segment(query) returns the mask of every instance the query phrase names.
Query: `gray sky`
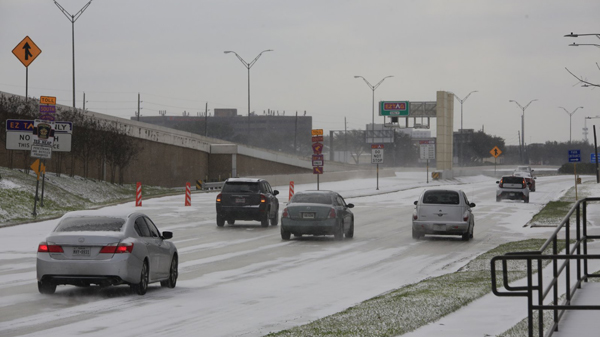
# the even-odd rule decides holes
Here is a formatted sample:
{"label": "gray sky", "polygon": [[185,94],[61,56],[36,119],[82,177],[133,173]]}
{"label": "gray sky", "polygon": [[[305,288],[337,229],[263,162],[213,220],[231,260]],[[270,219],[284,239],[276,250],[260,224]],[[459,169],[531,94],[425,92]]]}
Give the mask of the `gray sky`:
{"label": "gray sky", "polygon": [[[375,92],[375,100],[434,101],[438,90],[451,91],[463,99],[470,91],[477,90],[463,105],[463,126],[505,138],[508,145],[518,145],[522,111],[511,99],[523,105],[537,98],[525,111],[525,142],[532,143],[569,140],[569,117],[559,106],[571,111],[583,105],[573,116],[573,140],[581,140],[584,117],[600,115],[600,89],[582,88],[564,67],[594,83],[600,83],[600,48],[592,46],[568,47],[571,42],[600,44],[596,37],[564,38],[569,33],[600,33],[600,2],[596,0],[502,0],[451,0],[288,1],[280,0],[232,1],[175,0],[171,1],[139,0],[94,0],[75,24],[76,106],[82,107],[84,91],[89,110],[129,118],[137,111],[137,93],[141,94],[142,116],[158,116],[158,110],[167,110],[167,115],[181,115],[184,110],[194,115],[207,108],[237,108],[239,114],[247,114],[247,70],[233,54],[223,54],[224,50],[233,50],[249,62],[265,49],[275,50],[263,54],[251,69],[251,110],[261,115],[268,109],[313,116],[313,128],[343,130],[346,117],[348,129],[363,129],[372,119],[372,90],[357,75],[363,76],[373,85],[390,75]],[[51,0],[0,0],[0,90],[25,96],[26,69],[12,53],[13,48],[28,35],[43,52],[29,67],[29,96],[56,96],[59,104],[72,105],[72,56],[71,23]],[[77,13],[89,0],[60,0],[59,4],[72,14]],[[455,100],[454,130],[460,128],[460,103]],[[589,137],[593,141],[592,124],[600,124],[600,119],[588,121]]]}

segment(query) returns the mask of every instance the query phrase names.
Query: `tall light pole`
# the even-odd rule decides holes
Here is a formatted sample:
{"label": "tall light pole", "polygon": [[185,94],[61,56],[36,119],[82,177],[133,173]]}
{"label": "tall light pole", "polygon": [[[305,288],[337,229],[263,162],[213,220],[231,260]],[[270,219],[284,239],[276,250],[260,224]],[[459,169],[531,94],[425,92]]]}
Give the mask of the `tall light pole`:
{"label": "tall light pole", "polygon": [[463,126],[463,104],[469,97],[472,93],[474,93],[478,92],[476,89],[475,91],[471,91],[464,99],[460,99],[455,93],[454,96],[460,103],[461,105],[461,125],[460,132],[462,132]]}
{"label": "tall light pole", "polygon": [[248,63],[234,51],[224,51],[225,54],[232,53],[236,56],[247,69],[248,71],[248,133],[249,135],[250,121],[250,69],[257,61],[263,53],[273,51],[273,50],[268,49],[270,50],[265,50],[259,53],[254,59],[254,60]]}
{"label": "tall light pole", "polygon": [[535,101],[537,101],[537,99],[533,99],[535,100],[532,100],[526,105],[524,107],[520,105],[517,101],[513,100],[509,100],[509,102],[513,102],[517,104],[522,110],[522,125],[521,136],[522,158],[523,156],[522,161],[524,161],[525,157],[524,153],[525,151],[525,146],[524,139],[525,141],[524,124],[524,117],[525,111],[530,104]]}
{"label": "tall light pole", "polygon": [[54,2],[67,18],[71,21],[72,25],[72,45],[73,75],[73,107],[76,108],[75,99],[75,63],[74,30],[74,24],[76,20],[80,17],[87,7],[91,4],[92,0],[91,0],[80,10],[74,15],[69,14],[56,0]]}
{"label": "tall light pole", "polygon": [[561,108],[569,115],[570,119],[570,126],[569,131],[570,129],[570,134],[569,143],[571,143],[572,139],[572,128],[571,130],[572,124],[572,117],[575,112],[580,108],[584,109],[583,108],[581,105],[581,107],[577,107],[576,109],[571,112],[570,112],[566,109],[563,107],[559,107]]}
{"label": "tall light pole", "polygon": [[379,87],[382,82],[387,78],[393,77],[393,75],[389,75],[391,76],[387,76],[382,79],[375,85],[374,86],[369,83],[363,76],[354,76],[354,78],[362,78],[372,91],[372,141],[374,141],[374,111],[375,105],[374,94],[375,90]]}

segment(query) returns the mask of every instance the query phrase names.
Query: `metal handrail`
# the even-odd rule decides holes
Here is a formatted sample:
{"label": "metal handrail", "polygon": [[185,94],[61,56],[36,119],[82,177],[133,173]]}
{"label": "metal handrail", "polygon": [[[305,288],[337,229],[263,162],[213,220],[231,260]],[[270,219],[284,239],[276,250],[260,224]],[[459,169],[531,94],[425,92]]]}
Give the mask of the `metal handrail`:
{"label": "metal handrail", "polygon": [[[600,275],[588,273],[588,259],[600,259],[600,255],[588,254],[588,241],[592,239],[600,239],[599,235],[593,236],[587,234],[587,206],[589,202],[600,201],[599,197],[581,199],[576,202],[550,237],[544,243],[538,251],[512,252],[491,258],[491,270],[492,292],[498,297],[528,297],[528,336],[533,337],[533,313],[538,310],[538,332],[540,337],[544,336],[544,325],[543,316],[544,310],[553,310],[553,324],[544,337],[548,337],[558,330],[558,323],[567,310],[600,310],[600,305],[574,305],[570,302],[577,289],[581,288],[582,282],[588,282],[588,278],[600,277]],[[526,286],[510,286],[508,276],[508,261],[525,261],[527,266]],[[550,260],[552,264],[552,279],[544,288],[543,271],[543,260]],[[502,262],[502,286],[506,291],[498,291],[496,268],[497,260]],[[559,302],[559,278],[564,273],[565,282],[565,298]],[[558,251],[558,236],[564,229],[565,247],[561,255]],[[571,216],[575,213],[576,240],[571,245]],[[576,262],[576,279],[573,286],[571,276],[571,260]],[[534,262],[537,266],[537,281],[534,283],[533,268]],[[545,299],[551,294],[551,304],[544,304]],[[551,254],[543,255],[548,248],[552,249]],[[537,298],[537,304],[534,304],[534,298]],[[559,266],[559,260],[563,261]]]}

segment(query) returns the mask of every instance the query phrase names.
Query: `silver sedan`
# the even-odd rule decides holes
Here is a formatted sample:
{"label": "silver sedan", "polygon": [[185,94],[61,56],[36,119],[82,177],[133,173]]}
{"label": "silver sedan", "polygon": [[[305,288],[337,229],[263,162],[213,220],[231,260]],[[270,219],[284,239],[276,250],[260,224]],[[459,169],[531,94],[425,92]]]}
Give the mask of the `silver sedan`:
{"label": "silver sedan", "polygon": [[169,241],[173,236],[172,232],[166,231],[160,232],[150,218],[142,213],[130,212],[119,214],[107,214],[101,211],[79,211],[67,213],[63,216],[56,227],[38,247],[36,268],[39,293],[50,294],[55,292],[57,285],[67,285],[84,286],[97,285],[102,287],[123,284],[130,285],[132,292],[142,295],[146,293],[149,283],[160,282],[163,287],[174,288],[178,277],[178,254],[175,245]]}

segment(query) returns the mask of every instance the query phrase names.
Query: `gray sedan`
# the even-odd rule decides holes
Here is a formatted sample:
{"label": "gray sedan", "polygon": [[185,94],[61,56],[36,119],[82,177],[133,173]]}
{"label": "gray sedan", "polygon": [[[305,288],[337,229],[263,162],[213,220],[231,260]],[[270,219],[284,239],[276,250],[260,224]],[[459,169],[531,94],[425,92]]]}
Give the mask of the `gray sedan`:
{"label": "gray sedan", "polygon": [[341,240],[344,236],[351,239],[354,235],[354,214],[349,210],[355,206],[352,204],[347,204],[343,198],[337,193],[332,191],[304,191],[302,192],[297,192],[290,200],[286,208],[283,210],[281,218],[281,236],[283,240],[289,240],[291,235],[300,236],[305,234],[318,235],[334,235],[336,240]]}
{"label": "gray sedan", "polygon": [[160,232],[150,218],[141,213],[107,214],[103,211],[79,211],[67,213],[63,216],[56,227],[38,247],[36,268],[39,293],[50,294],[55,292],[57,285],[67,285],[84,286],[97,285],[102,287],[123,284],[130,285],[132,292],[142,295],[146,293],[149,283],[160,282],[163,287],[174,288],[178,277],[178,254],[175,245],[167,240],[172,238],[172,232],[166,231]]}

